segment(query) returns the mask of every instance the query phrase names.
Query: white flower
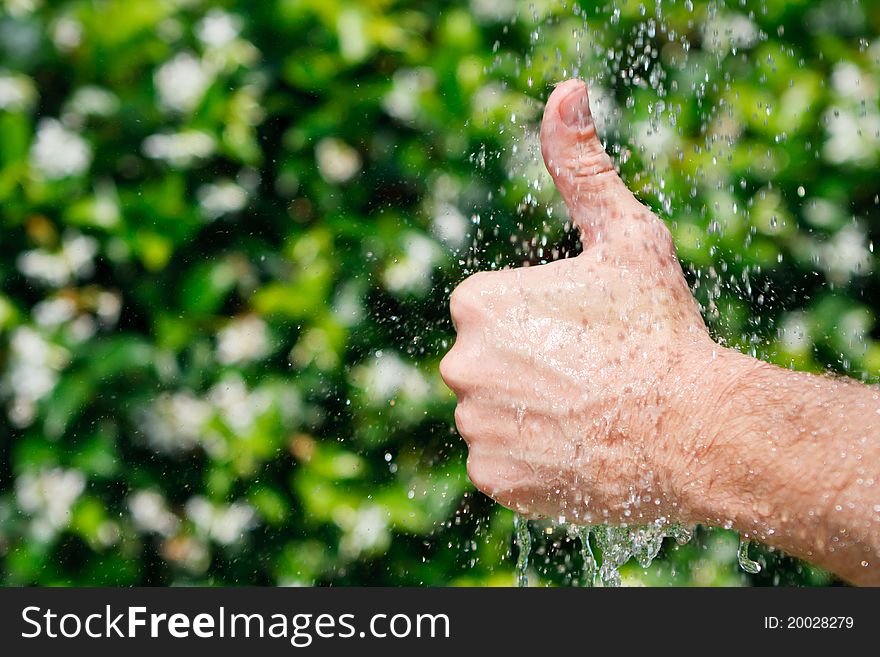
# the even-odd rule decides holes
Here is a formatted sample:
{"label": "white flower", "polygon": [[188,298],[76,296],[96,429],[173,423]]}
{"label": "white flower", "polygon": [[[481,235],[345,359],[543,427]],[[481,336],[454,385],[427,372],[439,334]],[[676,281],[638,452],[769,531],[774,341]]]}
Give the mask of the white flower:
{"label": "white flower", "polygon": [[55,287],[66,286],[76,279],[90,276],[94,267],[93,261],[98,249],[98,242],[93,238],[69,231],[63,238],[61,250],[54,253],[41,249],[34,250],[22,253],[17,260],[17,266],[24,275]]}
{"label": "white flower", "polygon": [[57,297],[52,299],[46,299],[36,304],[32,311],[32,316],[35,322],[41,326],[48,327],[53,327],[65,323],[74,317],[77,309],[75,304],[70,298],[62,297]]}
{"label": "white flower", "polygon": [[361,158],[356,150],[341,140],[334,138],[324,138],[316,145],[315,152],[316,160],[320,174],[329,183],[343,183],[354,177],[361,168]]}
{"label": "white flower", "polygon": [[842,221],[843,209],[836,204],[824,198],[812,198],[805,204],[803,212],[806,219],[815,226],[828,228],[835,225],[838,221]]}
{"label": "white flower", "polygon": [[349,6],[342,8],[337,15],[336,27],[339,34],[339,49],[343,59],[349,62],[360,62],[369,54],[370,46],[367,23],[363,12],[359,10],[355,7]]}
{"label": "white flower", "polygon": [[161,66],[154,75],[154,83],[158,93],[161,106],[166,109],[179,112],[190,112],[198,105],[212,81],[212,75],[198,58],[187,52],[182,52]]}
{"label": "white flower", "polygon": [[702,32],[704,47],[708,50],[724,55],[733,48],[748,48],[756,42],[759,36],[758,28],[749,18],[741,14],[729,13],[720,13],[708,19],[703,25]]}
{"label": "white flower", "polygon": [[835,164],[850,162],[869,167],[875,163],[880,149],[880,114],[875,110],[860,112],[833,106],[825,115],[828,135],[823,151],[824,157]]}
{"label": "white flower", "polygon": [[95,333],[97,329],[96,323],[91,315],[83,313],[77,316],[67,327],[67,335],[72,342],[81,343],[91,338]]}
{"label": "white flower", "polygon": [[92,116],[106,117],[111,115],[119,109],[119,100],[115,94],[103,88],[95,86],[83,86],[75,91],[65,105],[65,111],[81,117]]}
{"label": "white flower", "polygon": [[237,38],[240,32],[242,22],[239,17],[215,8],[208,12],[196,26],[195,33],[198,39],[207,46],[215,48],[221,48],[229,44]]}
{"label": "white flower", "polygon": [[864,308],[856,308],[843,313],[837,320],[837,332],[843,343],[842,348],[846,354],[851,355],[863,353],[866,348],[866,340],[870,340],[871,331],[874,325],[874,318],[872,313]]}
{"label": "white flower", "polygon": [[387,517],[387,513],[383,508],[373,505],[366,505],[354,512],[344,507],[338,510],[333,520],[344,530],[344,534],[340,541],[340,551],[349,558],[356,558],[364,553],[377,553],[385,551],[390,544],[391,539]]}
{"label": "white flower", "polygon": [[229,374],[211,388],[208,394],[208,400],[229,428],[240,435],[247,435],[253,428],[257,419],[270,409],[272,400],[270,395],[262,390],[249,391],[241,377],[236,374]]}
{"label": "white flower", "polygon": [[28,327],[20,327],[14,332],[10,341],[10,353],[2,383],[3,390],[12,397],[9,412],[10,419],[16,426],[23,427],[29,425],[33,420],[36,410],[36,403],[45,397],[54,389],[59,377],[58,372],[67,364],[68,352],[62,348],[47,341],[33,329]]}
{"label": "white flower", "polygon": [[14,74],[0,74],[0,110],[13,111],[11,112],[29,110],[35,101],[37,96],[37,92],[32,80],[28,77],[24,75]]}
{"label": "white flower", "polygon": [[513,17],[518,9],[515,0],[470,0],[470,7],[473,14],[482,22],[490,22],[488,21],[501,22],[507,20]]}
{"label": "white flower", "polygon": [[[228,436],[219,432],[214,423],[220,419],[237,438],[248,438],[260,417],[270,410],[278,397],[274,396],[271,389],[259,388],[252,391],[248,389],[243,379],[235,373],[229,373],[210,389],[203,398],[189,391],[167,392],[160,395],[146,407],[137,411],[136,418],[150,446],[161,452],[171,453],[189,450],[199,446],[216,458],[222,458],[229,452]],[[281,395],[278,407],[286,422],[298,408],[298,400],[295,395]]]}
{"label": "white flower", "polygon": [[388,290],[394,292],[410,292],[425,291],[430,285],[432,272],[440,256],[438,245],[431,239],[417,233],[409,233],[404,238],[403,255],[387,267],[383,274],[383,282]]}
{"label": "white flower", "polygon": [[344,326],[353,326],[360,322],[364,315],[364,309],[361,302],[362,293],[356,284],[349,282],[342,285],[337,292],[333,306],[333,316],[336,322]]}
{"label": "white flower", "polygon": [[780,336],[782,344],[787,352],[792,353],[806,353],[811,349],[812,343],[806,314],[802,312],[797,311],[787,313],[782,320],[780,328]]}
{"label": "white flower", "polygon": [[464,215],[455,206],[448,204],[440,204],[435,211],[432,227],[432,231],[438,238],[449,246],[454,249],[460,248],[463,244],[468,234],[468,222]]}
{"label": "white flower", "polygon": [[878,92],[877,84],[871,75],[865,73],[855,64],[851,62],[841,62],[836,65],[832,73],[832,85],[835,91],[842,97],[858,102],[864,101],[868,102],[876,100]]}
{"label": "white flower", "polygon": [[167,537],[176,533],[180,523],[179,518],[167,508],[166,502],[162,495],[156,491],[150,490],[142,490],[135,493],[128,498],[128,506],[134,523],[143,532],[153,532]]}
{"label": "white flower", "polygon": [[174,393],[163,393],[147,408],[141,412],[141,426],[150,445],[157,450],[164,452],[184,451],[194,447],[205,439],[206,426],[213,416],[214,411],[210,404],[188,391],[182,391]]}
{"label": "white flower", "polygon": [[83,35],[83,25],[77,20],[69,16],[62,16],[54,22],[50,29],[52,40],[58,50],[63,53],[70,52],[76,48],[81,44]]}
{"label": "white flower", "polygon": [[16,479],[15,487],[17,503],[20,509],[33,517],[32,531],[40,538],[46,541],[69,524],[71,508],[85,488],[85,477],[80,471],[71,469],[52,468],[36,472],[25,472]]}
{"label": "white flower", "polygon": [[417,116],[419,108],[419,93],[433,89],[436,85],[436,76],[428,67],[412,69],[399,69],[393,74],[391,90],[384,97],[382,103],[383,107],[388,114],[402,121],[409,122],[413,121]]}
{"label": "white flower", "polygon": [[865,231],[861,228],[851,224],[846,226],[836,233],[830,241],[820,245],[818,251],[820,267],[825,271],[828,279],[837,284],[846,284],[855,275],[863,276],[871,272],[872,266],[872,256],[865,243],[866,239]]}
{"label": "white flower", "polygon": [[221,545],[230,545],[241,540],[246,532],[256,526],[257,520],[255,511],[247,502],[237,501],[227,506],[215,505],[202,496],[196,496],[187,501],[185,507],[187,515],[199,531]]}
{"label": "white flower", "polygon": [[382,404],[399,395],[403,395],[410,399],[421,400],[428,396],[430,389],[428,382],[418,369],[402,360],[396,353],[379,351],[371,362],[362,364],[355,369],[352,376],[355,382],[366,394],[370,401],[376,404]]}
{"label": "white flower", "polygon": [[502,107],[505,101],[505,88],[498,82],[493,81],[486,84],[479,88],[472,96],[472,105],[474,109],[482,113],[490,113]]}
{"label": "white flower", "polygon": [[5,0],[4,5],[9,14],[16,17],[22,17],[34,12],[43,4],[42,0]]}
{"label": "white flower", "polygon": [[312,327],[304,332],[295,346],[290,353],[291,362],[302,369],[312,363],[322,370],[328,370],[337,366],[339,362],[339,357],[331,342],[330,338],[324,328]]}
{"label": "white flower", "polygon": [[38,126],[36,137],[31,147],[30,156],[30,164],[44,179],[55,180],[86,173],[92,161],[92,152],[90,146],[78,134],[67,129],[57,120],[49,118],[41,120]]}
{"label": "white flower", "polygon": [[217,335],[217,357],[219,362],[226,365],[243,363],[263,359],[269,352],[270,345],[267,328],[265,322],[257,316],[250,315],[235,319],[229,322]]}
{"label": "white flower", "polygon": [[225,214],[237,212],[245,208],[248,201],[248,194],[246,190],[235,182],[228,180],[224,180],[203,185],[197,190],[197,196],[202,214],[206,219],[215,219]]}
{"label": "white flower", "polygon": [[191,166],[197,161],[211,156],[215,151],[216,146],[214,138],[206,132],[195,130],[187,130],[177,133],[163,133],[151,135],[145,139],[143,146],[144,154],[153,159],[163,160],[175,167],[184,168]]}
{"label": "white flower", "polygon": [[98,318],[105,326],[111,326],[115,325],[119,318],[122,306],[122,302],[121,298],[118,294],[105,291],[99,293],[95,310]]}
{"label": "white flower", "polygon": [[642,121],[634,124],[632,136],[633,140],[638,147],[645,153],[652,156],[659,156],[664,155],[670,152],[675,144],[675,134],[671,128],[667,125],[658,121]]}

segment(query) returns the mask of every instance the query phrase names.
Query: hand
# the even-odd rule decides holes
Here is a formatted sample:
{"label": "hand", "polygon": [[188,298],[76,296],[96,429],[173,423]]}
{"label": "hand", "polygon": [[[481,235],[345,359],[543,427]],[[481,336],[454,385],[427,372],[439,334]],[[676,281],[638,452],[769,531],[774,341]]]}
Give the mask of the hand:
{"label": "hand", "polygon": [[678,263],[670,233],[662,221],[634,197],[618,176],[597,135],[584,82],[571,80],[558,85],[547,102],[540,135],[545,163],[580,232],[584,249],[580,256],[540,266],[476,274],[463,282],[452,294],[450,308],[459,337],[440,365],[442,377],[459,398],[454,420],[469,448],[468,473],[475,486],[501,503],[524,514],[560,517],[576,523],[684,520],[689,514],[688,491],[704,469],[707,443],[700,370],[719,347],[711,341]]}
{"label": "hand", "polygon": [[582,255],[537,267],[476,274],[454,290],[450,306],[459,339],[441,363],[441,376],[457,394],[456,423],[469,448],[468,471],[474,485],[503,504],[527,515],[544,515],[575,523],[646,524],[657,521],[723,525],[829,569],[853,583],[880,584],[880,428],[880,392],[874,386],[782,369],[717,345],[710,339],[683,276],[667,227],[628,192],[598,140],[583,82],[571,80],[558,86],[547,102],[541,133],[544,160],[582,236]]}

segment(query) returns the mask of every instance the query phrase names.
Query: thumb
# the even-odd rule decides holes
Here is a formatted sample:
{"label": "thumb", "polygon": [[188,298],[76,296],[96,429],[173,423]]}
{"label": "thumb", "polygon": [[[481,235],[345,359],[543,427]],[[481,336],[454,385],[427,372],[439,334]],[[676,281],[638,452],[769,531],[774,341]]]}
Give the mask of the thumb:
{"label": "thumb", "polygon": [[643,213],[645,209],[628,189],[618,175],[613,162],[600,142],[591,113],[587,89],[583,81],[571,78],[557,86],[546,103],[541,130],[542,151],[545,163],[581,234],[581,238],[585,245],[597,242],[616,230],[616,224],[624,224],[635,213]]}

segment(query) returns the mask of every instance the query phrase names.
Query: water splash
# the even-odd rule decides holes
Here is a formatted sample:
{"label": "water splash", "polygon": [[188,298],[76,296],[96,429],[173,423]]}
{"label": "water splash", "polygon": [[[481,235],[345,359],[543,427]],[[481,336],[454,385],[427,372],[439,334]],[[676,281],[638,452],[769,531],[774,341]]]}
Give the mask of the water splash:
{"label": "water splash", "polygon": [[587,526],[580,526],[575,528],[575,532],[581,543],[581,554],[583,561],[583,569],[582,573],[583,583],[584,587],[591,587],[595,586],[597,570],[597,563],[590,542],[591,528]]}
{"label": "water splash", "polygon": [[740,541],[737,556],[739,565],[746,573],[753,574],[759,573],[762,569],[761,564],[749,558],[748,552],[751,542],[749,539],[740,538]]}
{"label": "water splash", "polygon": [[[568,534],[579,539],[581,555],[583,561],[582,574],[583,586],[620,587],[622,582],[619,569],[631,559],[635,559],[642,568],[648,568],[659,553],[665,538],[672,538],[680,545],[687,543],[693,536],[693,529],[678,524],[664,525],[658,524],[643,526],[612,526],[608,525],[586,526],[568,526]],[[515,539],[519,551],[516,569],[518,586],[526,586],[528,582],[527,571],[532,541],[527,520],[518,515],[515,518]],[[593,543],[597,548],[601,558],[597,559],[593,551]]]}
{"label": "water splash", "polygon": [[516,578],[517,586],[522,587],[528,586],[528,572],[529,558],[531,550],[531,537],[528,519],[516,513],[514,519],[514,527],[515,541],[518,549],[518,553],[516,565]]}
{"label": "water splash", "polygon": [[630,533],[628,527],[615,527],[603,525],[592,529],[602,556],[601,565],[598,572],[599,579],[604,587],[618,587],[622,584],[619,568],[628,561],[633,554],[633,545],[630,539]]}
{"label": "water splash", "polygon": [[627,527],[598,526],[591,528],[602,553],[602,562],[599,571],[599,579],[605,587],[616,587],[621,585],[620,568],[633,557],[642,568],[648,568],[659,553],[665,537],[672,537],[680,546],[691,540],[693,533],[692,529],[678,524],[658,525]]}

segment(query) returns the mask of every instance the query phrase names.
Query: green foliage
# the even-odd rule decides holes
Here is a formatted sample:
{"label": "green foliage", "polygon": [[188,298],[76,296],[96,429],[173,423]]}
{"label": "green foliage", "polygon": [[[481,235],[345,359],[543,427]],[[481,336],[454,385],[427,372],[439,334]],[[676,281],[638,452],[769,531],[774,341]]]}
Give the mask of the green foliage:
{"label": "green foliage", "polygon": [[[597,8],[591,3],[383,0],[67,0],[4,0],[0,26],[0,392],[0,582],[8,584],[512,584],[511,515],[472,490],[464,472],[464,450],[451,424],[454,399],[438,378],[437,364],[453,338],[445,304],[452,286],[472,270],[541,261],[576,247],[534,143],[534,128],[550,83],[573,74],[588,78],[603,130],[628,182],[669,221],[694,288],[717,338],[785,366],[818,371],[827,367],[874,382],[880,374],[877,265],[880,50],[880,6],[873,2],[692,3],[687,0]],[[647,574],[631,564],[624,581],[657,584],[828,583],[827,576],[779,555],[764,554],[770,568],[749,579],[735,568],[735,536],[707,530],[691,545],[671,548]],[[576,581],[576,549],[553,529],[535,559],[544,582]]]}

